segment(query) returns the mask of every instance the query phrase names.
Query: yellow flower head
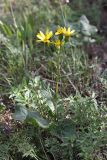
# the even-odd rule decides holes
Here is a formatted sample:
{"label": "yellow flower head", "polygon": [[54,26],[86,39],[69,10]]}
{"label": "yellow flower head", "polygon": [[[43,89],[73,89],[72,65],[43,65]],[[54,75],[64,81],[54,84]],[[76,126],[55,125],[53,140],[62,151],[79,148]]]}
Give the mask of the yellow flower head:
{"label": "yellow flower head", "polygon": [[64,42],[59,40],[56,40],[54,43],[56,47],[56,48],[60,49],[60,47],[64,45]]}
{"label": "yellow flower head", "polygon": [[58,27],[57,31],[56,31],[55,35],[59,35],[63,34],[63,27]]}
{"label": "yellow flower head", "polygon": [[68,28],[63,27],[59,27],[56,32],[55,35],[61,35],[61,34],[66,36],[67,37],[73,36],[75,32],[75,30],[71,30],[69,26]]}
{"label": "yellow flower head", "polygon": [[71,31],[69,26],[67,30],[64,26],[63,30],[63,34],[67,37],[73,36],[75,32],[75,30],[73,30]]}
{"label": "yellow flower head", "polygon": [[37,38],[40,39],[36,41],[39,42],[48,43],[49,44],[50,43],[50,39],[53,35],[53,33],[54,32],[50,31],[47,30],[45,34],[41,31],[37,34]]}

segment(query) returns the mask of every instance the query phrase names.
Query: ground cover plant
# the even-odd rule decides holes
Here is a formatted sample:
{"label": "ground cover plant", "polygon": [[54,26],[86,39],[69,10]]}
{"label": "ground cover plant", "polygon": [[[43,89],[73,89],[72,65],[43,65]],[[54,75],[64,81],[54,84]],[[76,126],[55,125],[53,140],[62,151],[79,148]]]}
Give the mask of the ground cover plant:
{"label": "ground cover plant", "polygon": [[[4,16],[1,16],[0,23],[0,160],[73,160],[107,160],[107,88],[106,61],[102,57],[106,57],[106,53],[101,57],[97,55],[92,50],[90,55],[89,52],[89,48],[94,48],[97,53],[103,42],[106,38],[103,33],[98,34],[101,9],[101,2],[96,0],[91,4],[90,0],[89,3],[83,0],[78,1],[56,0],[55,1],[45,0],[9,1],[7,0],[3,5],[2,11]],[[90,11],[86,12],[87,8],[89,9],[90,6]]]}

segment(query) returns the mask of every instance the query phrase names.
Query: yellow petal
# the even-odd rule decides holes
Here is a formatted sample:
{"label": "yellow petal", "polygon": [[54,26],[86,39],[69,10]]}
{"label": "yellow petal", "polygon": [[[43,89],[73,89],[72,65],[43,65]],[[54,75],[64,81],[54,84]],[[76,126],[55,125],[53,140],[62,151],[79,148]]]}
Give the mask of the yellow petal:
{"label": "yellow petal", "polygon": [[57,31],[56,31],[55,35],[63,34],[63,28],[62,27],[58,27]]}
{"label": "yellow petal", "polygon": [[56,32],[55,35],[59,35],[59,32]]}
{"label": "yellow petal", "polygon": [[70,27],[68,27],[68,32],[70,32]]}
{"label": "yellow petal", "polygon": [[66,28],[64,26],[63,31],[66,32]]}
{"label": "yellow petal", "polygon": [[39,33],[37,36],[38,39],[43,40],[44,39]]}
{"label": "yellow petal", "polygon": [[45,38],[45,36],[41,30],[40,33],[41,37]]}
{"label": "yellow petal", "polygon": [[51,31],[47,33],[46,38],[49,39],[51,38],[53,34],[52,31]]}

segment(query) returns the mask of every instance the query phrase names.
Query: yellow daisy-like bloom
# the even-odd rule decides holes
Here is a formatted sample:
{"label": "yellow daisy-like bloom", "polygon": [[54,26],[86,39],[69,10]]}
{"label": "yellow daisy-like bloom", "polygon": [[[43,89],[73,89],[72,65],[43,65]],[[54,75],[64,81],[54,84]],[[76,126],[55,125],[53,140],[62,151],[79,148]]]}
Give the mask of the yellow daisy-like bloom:
{"label": "yellow daisy-like bloom", "polygon": [[56,31],[55,35],[59,35],[63,34],[63,27],[58,27],[57,31]]}
{"label": "yellow daisy-like bloom", "polygon": [[70,28],[69,26],[67,30],[64,26],[63,30],[63,34],[67,37],[73,36],[75,32],[75,30],[70,30]]}
{"label": "yellow daisy-like bloom", "polygon": [[66,36],[67,37],[73,36],[75,32],[75,30],[71,30],[69,26],[68,29],[64,27],[59,27],[56,32],[55,35],[61,35],[61,34]]}
{"label": "yellow daisy-like bloom", "polygon": [[49,44],[50,43],[50,39],[53,35],[53,32],[51,31],[46,31],[45,35],[41,30],[37,35],[37,38],[40,39],[36,41],[39,42],[48,43]]}
{"label": "yellow daisy-like bloom", "polygon": [[54,43],[56,47],[56,48],[60,49],[60,47],[64,45],[64,42],[59,40],[56,40]]}

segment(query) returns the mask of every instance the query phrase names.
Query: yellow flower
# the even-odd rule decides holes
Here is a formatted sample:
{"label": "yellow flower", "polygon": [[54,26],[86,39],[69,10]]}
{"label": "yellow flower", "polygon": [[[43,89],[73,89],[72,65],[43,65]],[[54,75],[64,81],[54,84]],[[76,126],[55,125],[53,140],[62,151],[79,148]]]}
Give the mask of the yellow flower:
{"label": "yellow flower", "polygon": [[63,27],[58,27],[57,31],[56,31],[55,35],[58,35],[63,34]]}
{"label": "yellow flower", "polygon": [[56,40],[54,43],[56,47],[56,48],[60,49],[60,47],[64,45],[64,42],[59,40]]}
{"label": "yellow flower", "polygon": [[64,27],[59,27],[56,32],[55,35],[61,35],[61,34],[66,36],[67,37],[73,36],[75,32],[75,30],[70,30],[70,27],[68,27],[68,29]]}
{"label": "yellow flower", "polygon": [[69,26],[67,30],[64,26],[63,30],[63,34],[67,37],[73,36],[75,32],[75,30],[70,30],[70,28]]}
{"label": "yellow flower", "polygon": [[53,33],[54,32],[50,31],[47,30],[45,34],[41,31],[37,34],[37,38],[40,39],[36,41],[39,42],[48,43],[49,44],[50,43],[50,39],[53,35]]}

